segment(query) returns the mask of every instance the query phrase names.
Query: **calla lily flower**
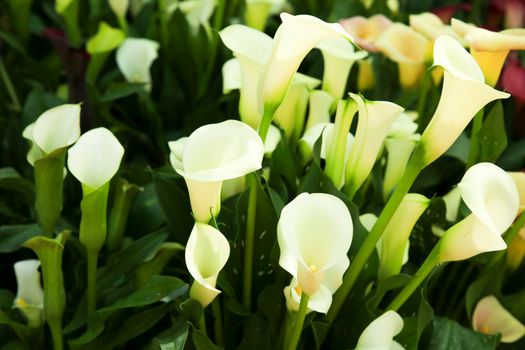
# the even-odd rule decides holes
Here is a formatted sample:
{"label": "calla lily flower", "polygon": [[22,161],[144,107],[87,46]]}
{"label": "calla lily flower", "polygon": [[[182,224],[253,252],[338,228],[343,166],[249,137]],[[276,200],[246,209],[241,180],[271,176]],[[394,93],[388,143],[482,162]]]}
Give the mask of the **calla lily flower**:
{"label": "calla lily flower", "polygon": [[115,15],[119,18],[125,18],[129,7],[129,0],[108,0],[109,6]]}
{"label": "calla lily flower", "polygon": [[328,93],[324,91],[320,90],[314,90],[310,91],[309,98],[309,109],[307,122],[306,127],[306,131],[312,127],[317,124],[330,122],[330,111],[332,104],[334,101],[333,97]]}
{"label": "calla lily flower", "polygon": [[68,147],[77,141],[80,135],[80,105],[74,104],[66,104],[46,110],[36,121],[26,127],[22,136],[32,142],[32,146],[27,156],[28,161],[32,166],[38,160],[50,154],[59,149]]}
{"label": "calla lily flower", "polygon": [[434,65],[443,67],[445,71],[441,97],[436,110],[420,141],[424,152],[424,164],[427,165],[431,163],[446,151],[453,143],[478,111],[488,103],[494,100],[509,97],[509,94],[496,90],[485,84],[483,74],[477,63],[459,43],[451,37],[444,35],[437,38],[434,45]]}
{"label": "calla lily flower", "polygon": [[388,311],[370,323],[361,335],[356,346],[356,350],[377,350],[381,349],[388,350],[396,350],[405,349],[393,339],[396,335],[400,333],[403,328],[404,324],[403,320],[397,312],[393,311]]}
{"label": "calla lily flower", "polygon": [[382,33],[375,42],[376,45],[382,53],[394,62],[398,63],[400,83],[402,87],[408,88],[416,86],[419,82],[424,72],[426,58],[430,48],[430,42],[422,35],[411,28],[401,23],[395,23]]}
{"label": "calla lily flower", "polygon": [[258,134],[245,123],[234,120],[228,120],[220,123],[206,125],[197,129],[187,138],[167,143],[171,149],[170,160],[173,167],[185,179],[188,189],[192,210],[196,221],[206,223],[214,216],[217,216],[220,210],[220,194],[223,181],[240,177],[260,168],[265,151],[264,145]]}
{"label": "calla lily flower", "polygon": [[430,200],[422,195],[414,193],[408,193],[403,199],[386,228],[381,238],[379,251],[380,261],[378,275],[379,280],[384,280],[401,272],[401,268],[404,262],[404,252],[406,252],[410,234],[417,221],[429,205]]}
{"label": "calla lily flower", "polygon": [[365,51],[355,52],[353,44],[343,37],[332,37],[320,42],[316,47],[321,50],[324,64],[323,73],[323,82],[322,89],[331,94],[335,102],[343,97],[346,88],[348,76],[352,67],[355,62],[364,58],[368,55]]}
{"label": "calla lily flower", "polygon": [[348,209],[342,200],[332,195],[321,193],[302,193],[283,208],[278,224],[277,230],[278,241],[281,253],[279,261],[280,266],[297,279],[300,290],[310,296],[320,293],[324,295],[333,294],[342,283],[342,276],[350,264],[347,254],[351,244],[353,232],[352,220]]}
{"label": "calla lily flower", "polygon": [[222,69],[223,87],[223,94],[227,94],[234,90],[238,90],[241,89],[241,72],[239,60],[235,58],[227,60],[223,65]]}
{"label": "calla lily flower", "polygon": [[44,293],[40,281],[40,274],[38,270],[40,266],[40,261],[35,259],[20,261],[14,264],[14,269],[18,287],[16,297],[14,303],[14,307],[19,309],[24,315],[28,321],[29,327],[38,327],[43,323]]}
{"label": "calla lily flower", "polygon": [[[308,153],[308,157],[304,157],[309,159],[313,151],[315,144],[321,135],[321,133],[323,137],[321,147],[320,156],[322,159],[326,159],[328,150],[335,138],[335,127],[334,123],[320,123],[315,125],[306,131],[300,141],[300,146],[303,149],[307,148],[307,151],[303,151],[303,153]],[[345,157],[344,159],[346,164],[354,139],[353,135],[350,133],[348,133],[346,142]]]}
{"label": "calla lily flower", "polygon": [[470,52],[480,66],[487,82],[490,86],[495,86],[506,58],[510,50],[525,50],[525,29],[509,29],[499,32],[494,32],[468,24],[453,18],[451,21],[452,28],[467,42],[470,47]]}
{"label": "calla lily flower", "polygon": [[246,6],[244,15],[245,21],[248,26],[260,31],[264,31],[268,17],[272,14],[278,13],[281,10],[285,3],[285,0],[246,0]]}
{"label": "calla lily flower", "polygon": [[87,41],[86,50],[92,55],[97,54],[101,54],[106,53],[112,51],[118,47],[125,39],[125,35],[123,31],[112,27],[105,22],[100,22],[98,30],[96,34]]}
{"label": "calla lily flower", "polygon": [[124,153],[124,149],[117,139],[108,129],[101,127],[89,131],[82,135],[74,146],[69,149],[68,154],[68,167],[70,172],[81,182],[86,193],[94,191],[108,183],[118,170]]}
{"label": "calla lily flower", "polygon": [[118,49],[116,53],[116,57],[117,65],[128,82],[133,83],[144,83],[146,91],[151,91],[151,81],[150,68],[153,62],[158,56],[159,43],[148,39],[136,38],[127,38]]}
{"label": "calla lily flower", "polygon": [[393,103],[384,101],[367,101],[362,96],[350,93],[350,97],[357,103],[359,111],[359,118],[354,143],[352,147],[346,167],[345,182],[348,192],[352,196],[354,195],[370,173],[376,160],[382,144],[392,124],[405,109]]}
{"label": "calla lily flower", "polygon": [[358,70],[357,83],[358,91],[363,91],[371,89],[375,84],[375,75],[374,75],[372,59],[371,58],[368,58],[358,61],[358,65],[359,69]]}
{"label": "calla lily flower", "polygon": [[[231,86],[240,85],[240,90],[239,111],[242,121],[248,124],[255,129],[259,127],[262,117],[258,109],[259,99],[258,85],[260,78],[264,72],[264,68],[270,58],[273,43],[272,38],[264,33],[246,26],[237,24],[228,26],[220,32],[220,36],[225,46],[232,50],[239,64],[239,73],[237,73],[236,68],[230,65],[225,72],[223,68],[223,79]],[[240,83],[234,84],[235,79],[240,76]]]}
{"label": "calla lily flower", "polygon": [[433,13],[429,12],[425,12],[418,14],[411,14],[409,17],[409,24],[411,28],[425,36],[428,40],[434,41],[441,35],[447,35],[451,36],[455,39],[461,43],[463,43],[462,39],[454,30],[451,25],[445,25],[439,17]]}
{"label": "calla lily flower", "polygon": [[[308,308],[307,313],[314,311],[322,313],[327,313],[330,307],[332,299],[332,295],[328,289],[324,289],[320,288],[318,292],[309,297],[308,304]],[[290,311],[297,312],[299,309],[302,292],[301,287],[300,287],[296,278],[293,278],[289,286],[284,288],[284,293],[286,301],[287,309]]]}
{"label": "calla lily flower", "polygon": [[383,15],[379,14],[368,18],[356,16],[338,21],[342,26],[354,39],[357,45],[369,52],[377,52],[380,50],[375,46],[374,42],[380,34],[381,34],[389,27],[393,24],[392,21]]}
{"label": "calla lily flower", "polygon": [[173,7],[169,10],[173,11],[177,8],[179,8],[183,14],[184,13],[187,21],[191,28],[193,33],[197,33],[198,29],[201,25],[205,28],[209,28],[209,21],[214,11],[216,4],[216,0],[189,0],[175,3]]}
{"label": "calla lily flower", "polygon": [[518,340],[525,335],[525,326],[508,311],[502,306],[495,296],[491,295],[483,298],[476,305],[472,318],[472,326],[474,330],[486,334],[501,334],[501,342],[506,343],[512,343]]}
{"label": "calla lily flower", "polygon": [[299,15],[295,16],[282,12],[281,17],[282,23],[275,34],[271,56],[261,81],[261,90],[263,106],[266,114],[272,114],[282,102],[288,90],[294,76],[301,62],[309,51],[322,41],[331,37],[342,37],[351,42],[352,40],[351,36],[345,32],[343,28],[338,24],[334,23],[330,24],[310,15]]}
{"label": "calla lily flower", "polygon": [[195,280],[190,290],[190,297],[200,302],[204,308],[211,303],[220,292],[215,287],[218,275],[228,260],[230,252],[230,247],[228,241],[221,232],[211,226],[201,223],[195,223],[187,243],[185,253],[185,259],[188,270]]}
{"label": "calla lily flower", "polygon": [[501,250],[506,248],[506,244],[501,236],[510,226],[514,220],[519,208],[519,195],[512,178],[504,171],[492,163],[479,163],[470,168],[465,174],[458,186],[463,200],[472,213],[464,219],[446,231],[441,240],[440,255],[440,261],[454,261],[467,259],[480,253]]}

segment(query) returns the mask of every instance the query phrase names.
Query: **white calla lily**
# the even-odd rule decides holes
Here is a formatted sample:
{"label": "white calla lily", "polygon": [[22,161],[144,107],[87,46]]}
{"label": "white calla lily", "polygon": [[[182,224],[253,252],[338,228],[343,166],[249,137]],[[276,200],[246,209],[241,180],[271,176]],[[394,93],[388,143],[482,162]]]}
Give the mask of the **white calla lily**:
{"label": "white calla lily", "polygon": [[119,169],[122,158],[124,154],[124,149],[116,137],[106,128],[100,127],[89,131],[82,135],[74,146],[69,149],[67,162],[69,170],[83,185],[85,194],[98,189],[110,181]]}
{"label": "white calla lily", "polygon": [[[314,311],[322,313],[327,313],[330,307],[332,299],[332,293],[328,289],[324,288],[320,288],[316,293],[309,297],[308,304],[308,308],[307,313]],[[289,286],[284,288],[284,293],[286,301],[287,309],[291,311],[297,312],[299,309],[302,292],[301,287],[300,287],[296,278],[293,278]]]}
{"label": "white calla lily", "polygon": [[333,294],[342,283],[342,276],[350,264],[347,253],[352,241],[353,229],[351,216],[344,202],[335,196],[321,193],[302,193],[283,208],[278,224],[278,241],[281,252],[279,264],[297,280],[302,292],[310,296],[320,292]]}
{"label": "white calla lily", "polygon": [[170,160],[175,170],[185,179],[188,189],[192,210],[196,221],[207,223],[214,216],[218,215],[220,208],[220,197],[222,182],[226,180],[233,179],[247,174],[260,168],[265,151],[264,145],[261,139],[253,129],[243,122],[234,120],[229,120],[219,123],[206,125],[197,129],[186,139],[168,143],[171,151]]}
{"label": "white calla lily", "polygon": [[19,309],[27,319],[30,327],[37,327],[41,325],[43,321],[44,295],[40,280],[40,274],[38,270],[40,266],[40,261],[35,259],[19,261],[13,265],[17,282],[17,294],[14,303],[14,307]]}
{"label": "white calla lily", "polygon": [[324,91],[320,90],[314,90],[309,92],[309,106],[308,117],[306,127],[306,131],[312,127],[317,124],[322,123],[330,123],[330,111],[332,104],[334,101],[333,97],[328,93]]}
{"label": "white calla lily", "polygon": [[345,181],[345,185],[349,194],[353,196],[371,172],[383,142],[392,124],[405,109],[393,103],[384,101],[367,101],[362,96],[354,94],[350,94],[351,98],[357,103],[359,111],[357,128],[354,142],[346,166]]}
{"label": "white calla lily", "polygon": [[197,33],[200,25],[201,25],[205,28],[209,27],[209,21],[214,11],[216,4],[216,0],[189,0],[175,3],[172,9],[179,8],[181,12],[185,15],[186,19],[188,22],[193,33]]}
{"label": "white calla lily", "polygon": [[479,163],[470,168],[458,185],[464,202],[473,213],[446,231],[440,242],[440,261],[453,261],[467,259],[480,253],[501,250],[506,248],[506,244],[501,236],[513,222],[519,208],[519,196],[515,185],[511,177],[504,171],[492,163]]}
{"label": "white calla lily", "polygon": [[509,94],[496,90],[485,84],[483,74],[479,66],[458,41],[449,36],[444,35],[437,38],[434,45],[434,65],[443,67],[445,71],[441,97],[436,110],[420,141],[424,152],[424,165],[430,164],[447,150],[458,137],[478,111],[488,103],[494,100],[509,97]]}
{"label": "white calla lily", "polygon": [[514,343],[525,335],[525,326],[508,311],[501,304],[495,296],[491,295],[483,298],[476,305],[472,318],[472,326],[474,330],[486,334],[501,334],[501,342],[506,343]]}
{"label": "white calla lily", "polygon": [[151,91],[151,79],[150,68],[153,62],[158,56],[159,44],[152,40],[140,38],[128,38],[122,42],[116,53],[116,58],[117,66],[129,83],[144,83],[146,91]]}
{"label": "white calla lily", "polygon": [[410,27],[423,35],[428,39],[434,41],[441,35],[448,35],[453,37],[457,40],[463,43],[461,38],[454,30],[451,25],[445,25],[439,17],[433,13],[429,12],[426,12],[418,14],[413,14],[409,15],[409,23]]}
{"label": "white calla lily", "polygon": [[322,89],[331,94],[335,101],[339,100],[344,95],[350,70],[355,62],[364,58],[368,55],[366,51],[361,51],[355,52],[354,45],[345,38],[341,37],[332,37],[320,42],[316,47],[321,50],[324,64],[323,73],[323,80]]}
{"label": "white calla lily", "polygon": [[400,333],[403,328],[404,324],[403,320],[397,312],[393,311],[387,311],[370,323],[361,335],[355,350],[394,350],[405,349],[393,339],[396,335]]}
{"label": "white calla lily", "polygon": [[281,103],[285,96],[293,79],[294,75],[305,56],[309,52],[318,44],[325,39],[332,37],[342,37],[349,41],[353,41],[351,37],[338,23],[327,23],[313,16],[307,15],[298,15],[294,16],[283,12],[281,16],[282,23],[279,27],[274,37],[272,52],[261,82],[261,91],[264,110],[264,114],[269,115],[273,113]]}
{"label": "white calla lily", "polygon": [[242,85],[241,84],[241,72],[240,63],[237,58],[233,58],[226,61],[223,65],[222,69],[223,87],[223,94],[227,94],[234,90],[240,90]]}
{"label": "white calla lily", "polygon": [[211,226],[201,223],[195,223],[187,243],[185,251],[185,259],[188,270],[195,280],[190,290],[190,297],[198,301],[205,307],[213,301],[220,292],[215,287],[218,275],[228,260],[230,252],[230,247],[228,241],[221,232]]}

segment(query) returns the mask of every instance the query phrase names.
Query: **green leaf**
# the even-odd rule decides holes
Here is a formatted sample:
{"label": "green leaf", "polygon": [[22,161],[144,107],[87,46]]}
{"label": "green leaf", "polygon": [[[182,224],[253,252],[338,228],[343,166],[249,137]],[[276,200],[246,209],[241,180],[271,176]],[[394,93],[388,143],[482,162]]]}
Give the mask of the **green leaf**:
{"label": "green leaf", "polygon": [[470,150],[470,139],[465,133],[461,133],[459,136],[449,149],[445,152],[445,156],[453,157],[459,160],[465,164],[467,164]]}
{"label": "green leaf", "polygon": [[156,336],[153,342],[158,345],[161,350],[183,350],[187,339],[190,327],[189,323],[185,320],[179,317],[175,322],[173,326]]}
{"label": "green leaf", "polygon": [[199,330],[195,328],[194,327],[192,334],[192,339],[196,350],[221,350],[222,348],[216,345],[203,333]]}
{"label": "green leaf", "polygon": [[9,167],[0,168],[0,188],[1,188],[15,192],[25,197],[28,203],[33,204],[34,202],[34,188],[33,184],[29,181],[22,178],[14,168]]}
{"label": "green leaf", "polygon": [[29,239],[39,235],[43,232],[37,224],[28,224],[26,225],[12,225],[0,226],[0,253],[7,253],[15,251],[22,247],[25,242]]}
{"label": "green leaf", "polygon": [[478,301],[484,296],[492,294],[499,294],[505,275],[505,274],[501,272],[505,270],[506,259],[500,259],[500,261],[489,269],[468,287],[467,292],[465,297],[467,313],[470,319],[474,308]]}
{"label": "green leaf", "polygon": [[494,106],[485,119],[480,130],[476,135],[479,145],[479,154],[477,160],[479,162],[495,162],[505,149],[507,145],[507,138],[505,126],[503,106],[501,101],[497,101]]}
{"label": "green leaf", "polygon": [[141,92],[144,88],[144,84],[140,83],[132,83],[123,82],[119,83],[113,83],[109,85],[109,86],[100,98],[100,102],[111,102],[118,99],[135,94]]}

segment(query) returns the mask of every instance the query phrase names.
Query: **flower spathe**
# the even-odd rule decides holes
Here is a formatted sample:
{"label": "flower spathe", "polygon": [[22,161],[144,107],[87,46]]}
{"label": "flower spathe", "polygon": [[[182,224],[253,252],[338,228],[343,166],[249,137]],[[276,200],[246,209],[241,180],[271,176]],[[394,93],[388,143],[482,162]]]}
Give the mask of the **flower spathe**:
{"label": "flower spathe", "polygon": [[472,213],[464,219],[445,232],[440,243],[440,261],[454,261],[467,259],[480,253],[501,250],[506,248],[506,244],[501,235],[510,227],[519,209],[519,196],[515,185],[511,177],[504,171],[492,163],[479,163],[470,168],[465,174],[458,186],[463,200]]}
{"label": "flower spathe", "polygon": [[151,91],[151,79],[150,68],[153,62],[158,56],[159,44],[152,40],[141,38],[126,38],[116,52],[116,59],[117,65],[127,81],[131,83],[144,83],[146,91]]}
{"label": "flower spathe", "polygon": [[230,247],[228,242],[222,233],[213,227],[202,223],[195,223],[187,243],[185,251],[185,259],[188,270],[195,280],[190,290],[190,297],[199,301],[205,308],[221,292],[215,288],[218,275],[227,262],[230,252]]}
{"label": "flower spathe", "polygon": [[342,283],[342,276],[348,267],[349,263],[347,252],[351,244],[353,233],[352,220],[348,209],[342,200],[332,195],[321,193],[302,193],[283,208],[277,227],[277,236],[281,254],[279,261],[280,266],[292,275],[297,280],[302,292],[312,296],[319,292],[333,294]]}
{"label": "flower spathe", "polygon": [[18,308],[24,315],[27,319],[30,326],[37,327],[42,324],[43,319],[44,297],[44,293],[40,281],[40,274],[38,270],[40,266],[40,261],[35,259],[17,261],[14,265],[14,269],[17,282],[17,293],[13,307]]}
{"label": "flower spathe", "polygon": [[129,0],[108,0],[109,6],[115,15],[119,18],[125,18],[129,7]]}
{"label": "flower spathe", "polygon": [[381,349],[388,350],[394,350],[405,349],[399,344],[393,338],[402,331],[404,324],[403,320],[397,312],[393,311],[387,311],[370,323],[362,333],[357,343],[356,350],[377,350]]}
{"label": "flower spathe", "polygon": [[357,45],[369,52],[377,52],[378,50],[374,43],[378,36],[393,24],[392,21],[383,15],[379,14],[367,18],[359,16],[356,16],[341,20],[339,22],[342,26],[354,39]]}
{"label": "flower spathe", "polygon": [[257,132],[245,123],[235,120],[228,120],[220,123],[205,125],[194,131],[188,138],[168,143],[171,151],[170,160],[173,167],[184,178],[187,185],[193,214],[196,221],[207,223],[214,216],[218,215],[220,208],[220,197],[222,181],[240,177],[260,168],[265,151],[265,147]]}
{"label": "flower spathe", "polygon": [[461,38],[454,30],[450,25],[445,25],[439,17],[433,13],[429,12],[426,12],[418,14],[411,14],[409,17],[409,23],[410,27],[423,35],[430,40],[434,41],[441,35],[448,35],[453,37],[458,41],[462,42]]}
{"label": "flower spathe", "polygon": [[124,149],[116,137],[106,128],[100,127],[89,131],[82,135],[74,146],[69,149],[67,162],[69,170],[83,185],[85,194],[96,190],[108,183],[118,170],[124,153]]}
{"label": "flower spathe", "polygon": [[86,49],[91,55],[109,52],[117,48],[125,39],[125,35],[123,31],[119,29],[112,27],[105,22],[100,22],[98,30],[96,34],[87,41]]}
{"label": "flower spathe", "polygon": [[[308,304],[308,312],[314,311],[322,313],[327,313],[330,307],[332,299],[332,294],[329,290],[324,288],[320,288],[316,293],[309,297]],[[298,284],[297,278],[293,278],[289,286],[285,287],[283,292],[285,296],[287,308],[290,311],[298,312],[299,308],[302,291]]]}
{"label": "flower spathe", "polygon": [[490,295],[481,299],[477,304],[474,310],[472,318],[472,326],[474,330],[486,334],[501,334],[501,342],[506,343],[512,343],[518,340],[525,335],[525,326],[508,311],[501,304],[495,296]]}
{"label": "flower spathe", "polygon": [[465,128],[476,113],[488,103],[497,99],[506,98],[510,96],[509,94],[496,90],[484,83],[483,73],[474,59],[456,40],[449,36],[443,35],[436,39],[434,46],[434,65],[443,67],[445,71],[442,92],[437,108],[429,124],[422,135],[420,142],[423,148],[424,165],[430,164],[447,150],[454,142]]}
{"label": "flower spathe", "polygon": [[333,97],[328,93],[324,91],[320,90],[314,90],[309,92],[309,106],[308,117],[306,127],[306,131],[312,127],[317,124],[322,123],[330,123],[330,111],[332,104],[334,101]]}

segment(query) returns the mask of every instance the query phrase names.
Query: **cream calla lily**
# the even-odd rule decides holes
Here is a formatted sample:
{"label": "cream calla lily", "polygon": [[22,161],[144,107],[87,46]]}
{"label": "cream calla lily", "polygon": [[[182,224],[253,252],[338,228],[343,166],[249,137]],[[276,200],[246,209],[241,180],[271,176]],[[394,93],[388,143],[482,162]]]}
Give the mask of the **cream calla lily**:
{"label": "cream calla lily", "polygon": [[227,94],[234,90],[238,90],[241,89],[241,70],[239,60],[235,58],[231,58],[223,64],[222,70],[223,86],[223,94]]}
{"label": "cream calla lily", "polygon": [[451,25],[445,25],[439,17],[433,13],[429,12],[426,12],[418,14],[411,14],[409,17],[409,24],[411,28],[425,36],[428,40],[434,41],[441,35],[448,35],[453,37],[460,42],[463,43],[462,39],[454,30]]}
{"label": "cream calla lily", "polygon": [[408,88],[413,87],[419,83],[425,68],[425,63],[428,51],[430,47],[430,42],[421,34],[415,31],[411,28],[401,23],[395,23],[382,33],[382,35],[374,42],[380,51],[390,59],[398,64],[399,72],[399,78],[401,86]]}
{"label": "cream calla lily", "polygon": [[67,147],[76,142],[80,135],[80,105],[76,104],[64,104],[50,109],[41,114],[35,122],[27,126],[23,133],[23,137],[31,141],[32,145],[27,157],[29,163],[33,165],[34,162],[59,149]]}
{"label": "cream calla lily", "polygon": [[38,270],[40,266],[40,261],[35,259],[20,261],[14,264],[14,269],[17,282],[17,294],[14,303],[14,307],[19,309],[27,319],[30,326],[33,327],[37,327],[41,325],[43,321],[44,293],[40,281],[40,274]]}
{"label": "cream calla lily", "polygon": [[362,96],[354,94],[350,94],[351,98],[357,103],[359,111],[358,122],[354,143],[352,147],[346,167],[345,178],[345,185],[350,195],[353,196],[368,176],[373,167],[383,142],[392,124],[405,109],[393,103],[384,101],[367,101]]}
{"label": "cream calla lily", "polygon": [[158,56],[159,44],[152,40],[140,38],[127,38],[117,50],[116,55],[117,66],[128,82],[135,83],[144,83],[147,91],[151,91],[151,79],[150,68],[153,62]]}
{"label": "cream calla lily", "polygon": [[[324,288],[320,288],[318,292],[309,297],[308,304],[308,312],[314,311],[322,313],[327,313],[330,307],[332,299],[332,294],[329,290]],[[287,309],[290,311],[296,312],[299,310],[300,302],[302,291],[300,287],[296,278],[293,278],[289,286],[284,288],[284,293],[286,301]]]}
{"label": "cream calla lily", "polygon": [[343,27],[354,39],[357,45],[369,52],[377,52],[378,48],[374,44],[374,42],[380,34],[393,24],[391,20],[384,16],[379,14],[367,18],[359,16],[356,16],[338,21]]}
{"label": "cream calla lily", "polygon": [[434,65],[443,67],[445,71],[441,97],[436,110],[420,141],[424,151],[424,165],[430,164],[447,150],[458,137],[478,111],[488,103],[494,100],[509,97],[509,94],[494,89],[484,83],[483,73],[476,62],[461,45],[461,44],[451,37],[445,35],[437,38],[434,46]]}
{"label": "cream calla lily", "polygon": [[348,76],[352,67],[355,62],[364,58],[368,55],[365,51],[355,52],[353,44],[343,37],[332,37],[320,42],[316,47],[321,50],[324,64],[323,73],[323,80],[322,89],[331,94],[335,101],[343,97],[346,88]]}
{"label": "cream calla lily", "polygon": [[209,25],[209,21],[214,11],[216,4],[216,0],[189,0],[175,3],[172,9],[179,8],[183,14],[184,13],[187,20],[193,32],[196,33],[200,25],[204,26],[206,29]]}
{"label": "cream calla lily", "polygon": [[356,350],[396,350],[405,349],[393,339],[396,335],[400,333],[403,328],[404,324],[403,320],[397,312],[393,311],[388,311],[370,323],[361,335],[356,346]]}
{"label": "cream calla lily", "polygon": [[512,343],[518,340],[525,335],[525,326],[507,310],[500,303],[495,296],[491,295],[483,298],[476,305],[472,318],[472,325],[473,329],[479,332],[487,334],[501,334],[501,342],[506,343]]}
{"label": "cream calla lily", "polygon": [[347,253],[351,243],[353,232],[352,220],[346,205],[338,198],[332,195],[320,193],[302,193],[283,208],[278,224],[278,241],[281,253],[279,261],[280,266],[297,279],[302,292],[312,296],[319,292],[324,294],[328,293],[333,294],[342,283],[342,276],[350,264]]}
{"label": "cream calla lily", "polygon": [[[242,120],[257,130],[261,121],[261,117],[258,107],[259,96],[258,87],[260,78],[264,71],[264,68],[270,58],[273,43],[272,38],[262,32],[246,26],[236,24],[224,28],[220,33],[221,40],[234,54],[238,61],[239,66],[240,86],[239,112]],[[223,73],[228,73],[228,77],[223,74],[224,81],[231,85],[236,74],[235,67],[230,66],[226,72],[223,69]]]}
{"label": "cream calla lily", "polygon": [[222,182],[229,179],[233,179],[247,174],[260,168],[265,151],[264,144],[256,132],[245,123],[234,120],[228,120],[220,123],[205,125],[194,131],[188,138],[168,143],[171,151],[170,160],[173,167],[186,181],[193,213],[196,221],[206,223],[211,219],[212,215],[217,216],[220,210],[220,197]]}
{"label": "cream calla lily", "polygon": [[108,183],[118,170],[124,153],[124,149],[116,137],[106,128],[100,127],[89,131],[82,135],[74,146],[69,149],[67,162],[69,170],[83,185],[86,194],[99,188]]}
{"label": "cream calla lily", "polygon": [[352,40],[351,36],[345,32],[341,25],[334,23],[330,24],[310,15],[298,15],[294,16],[283,12],[281,16],[282,23],[277,30],[274,39],[272,53],[261,81],[261,90],[263,106],[266,114],[273,113],[281,103],[285,96],[291,83],[295,73],[306,54],[322,41],[331,37],[342,37],[351,42]]}
{"label": "cream calla lily", "polygon": [[492,163],[479,163],[470,168],[465,174],[458,186],[463,200],[472,213],[464,219],[445,232],[440,243],[440,261],[453,261],[467,259],[480,253],[501,250],[506,248],[506,244],[501,236],[513,222],[519,208],[519,197],[515,184],[507,173]]}
{"label": "cream calla lily", "polygon": [[308,117],[306,127],[306,131],[312,127],[317,124],[322,123],[330,123],[330,111],[332,104],[334,101],[333,97],[328,93],[324,91],[320,90],[314,90],[310,91],[309,98],[309,106]]}
{"label": "cream calla lily", "polygon": [[195,280],[190,290],[190,297],[199,301],[204,308],[213,301],[220,291],[215,288],[217,278],[219,273],[225,265],[229,257],[230,251],[230,247],[228,241],[221,232],[209,225],[200,223],[195,223],[187,243],[185,253],[185,259],[188,270]]}

